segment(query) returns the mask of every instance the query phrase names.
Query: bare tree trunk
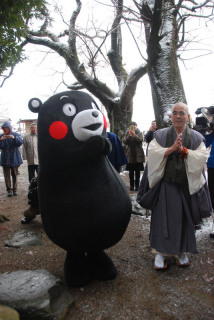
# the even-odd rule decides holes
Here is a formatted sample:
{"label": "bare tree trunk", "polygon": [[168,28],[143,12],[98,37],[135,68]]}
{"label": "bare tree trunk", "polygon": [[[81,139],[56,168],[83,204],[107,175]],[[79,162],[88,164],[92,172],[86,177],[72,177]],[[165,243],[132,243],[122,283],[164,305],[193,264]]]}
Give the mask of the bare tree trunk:
{"label": "bare tree trunk", "polygon": [[[180,101],[186,103],[186,99],[178,64],[177,55],[177,43],[178,41],[176,16],[175,9],[171,0],[154,0],[154,9],[153,13],[150,33],[147,38],[148,68],[148,73],[151,86],[154,111],[156,120],[159,128],[162,127],[167,126],[169,122],[168,114],[173,104]],[[145,23],[146,31],[148,35],[148,23]]]}
{"label": "bare tree trunk", "polygon": [[[125,112],[121,109],[125,106],[121,106],[121,104],[118,105],[113,108],[111,113],[108,113],[108,116],[110,124],[110,131],[114,133],[121,139],[124,137],[126,131],[129,126],[131,121],[132,121],[132,112]],[[131,105],[131,111],[132,109],[132,103]],[[128,105],[127,108],[129,108],[130,109]]]}
{"label": "bare tree trunk", "polygon": [[[107,112],[110,123],[110,130],[122,138],[132,119],[133,105],[133,98],[135,94],[138,81],[141,77],[147,73],[147,65],[140,65],[128,74],[123,65],[122,48],[122,37],[120,24],[123,10],[123,0],[119,0],[115,1],[115,16],[110,31],[106,32],[106,36],[100,46],[96,48],[95,53],[84,39],[84,37],[76,28],[76,21],[81,10],[82,4],[80,0],[76,0],[77,7],[73,12],[70,21],[69,30],[63,33],[68,36],[68,46],[64,43],[60,42],[60,38],[46,30],[46,24],[36,32],[31,31],[27,36],[25,41],[39,45],[43,45],[55,51],[63,58],[78,82],[77,84],[69,86],[69,89],[77,90],[85,88],[92,94],[100,100]],[[118,85],[118,91],[116,92],[98,79],[96,73],[96,61],[98,53],[101,53],[101,48],[109,34],[111,35],[111,50],[107,53],[111,68],[116,78]],[[85,66],[80,60],[81,54],[78,54],[78,50],[76,44],[76,40],[80,34],[90,57],[91,74],[88,73]]]}

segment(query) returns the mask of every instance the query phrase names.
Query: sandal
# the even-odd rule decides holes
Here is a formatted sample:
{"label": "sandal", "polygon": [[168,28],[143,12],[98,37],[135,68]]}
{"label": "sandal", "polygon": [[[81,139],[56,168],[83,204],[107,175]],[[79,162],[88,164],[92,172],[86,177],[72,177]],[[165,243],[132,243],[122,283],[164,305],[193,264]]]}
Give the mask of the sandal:
{"label": "sandal", "polygon": [[157,254],[155,258],[154,267],[154,269],[159,270],[163,270],[167,268],[167,263],[165,259],[162,255],[158,254]]}
{"label": "sandal", "polygon": [[176,257],[176,262],[177,266],[182,267],[186,267],[191,265],[189,264],[191,264],[187,255],[183,253],[177,256]]}

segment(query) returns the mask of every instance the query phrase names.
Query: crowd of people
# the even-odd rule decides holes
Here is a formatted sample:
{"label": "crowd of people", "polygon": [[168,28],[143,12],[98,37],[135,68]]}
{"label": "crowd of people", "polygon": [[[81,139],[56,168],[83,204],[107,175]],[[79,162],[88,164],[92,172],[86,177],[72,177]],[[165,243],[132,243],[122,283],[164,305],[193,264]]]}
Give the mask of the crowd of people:
{"label": "crowd of people", "polygon": [[[174,256],[178,266],[185,267],[190,265],[188,253],[194,254],[198,253],[196,245],[195,226],[199,221],[212,215],[214,206],[214,131],[210,130],[203,135],[195,130],[191,129],[189,125],[190,116],[187,104],[179,102],[173,105],[171,112],[171,126],[163,129],[158,130],[156,120],[152,121],[151,126],[144,137],[136,122],[131,122],[121,142],[115,133],[107,132],[107,137],[113,146],[108,159],[119,174],[124,169],[129,172],[130,192],[137,192],[137,201],[143,208],[151,210],[150,242],[152,251],[155,255],[154,262],[154,268],[160,270],[167,268],[167,257]],[[39,212],[37,188],[37,178],[39,166],[37,143],[37,125],[32,123],[29,133],[22,138],[20,134],[13,131],[10,123],[6,121],[1,127],[3,132],[0,136],[1,164],[4,176],[6,189],[8,197],[17,196],[18,174],[18,167],[27,159],[29,184],[28,199],[29,207],[24,213],[21,223],[26,224],[31,222]],[[144,154],[143,142],[148,144]],[[22,157],[19,149],[22,145],[23,152]],[[214,229],[209,236],[214,237]],[[143,173],[140,181],[141,172]]]}

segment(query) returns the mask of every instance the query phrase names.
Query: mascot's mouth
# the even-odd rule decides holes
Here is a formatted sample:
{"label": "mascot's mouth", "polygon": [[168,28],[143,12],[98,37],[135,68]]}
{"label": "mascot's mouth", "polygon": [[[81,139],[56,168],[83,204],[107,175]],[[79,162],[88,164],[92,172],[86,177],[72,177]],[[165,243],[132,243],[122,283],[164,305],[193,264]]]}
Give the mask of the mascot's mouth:
{"label": "mascot's mouth", "polygon": [[97,124],[93,124],[85,127],[83,128],[93,131],[98,130],[96,129],[100,128],[101,124],[99,123],[95,123]]}

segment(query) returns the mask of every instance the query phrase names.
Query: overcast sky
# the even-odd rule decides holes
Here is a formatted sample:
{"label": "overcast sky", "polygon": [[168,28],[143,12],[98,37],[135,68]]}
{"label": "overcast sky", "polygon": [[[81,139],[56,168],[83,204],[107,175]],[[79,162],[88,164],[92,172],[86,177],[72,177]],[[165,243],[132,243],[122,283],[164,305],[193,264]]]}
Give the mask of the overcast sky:
{"label": "overcast sky", "polygon": [[[61,74],[55,71],[63,71],[64,67],[60,67],[60,58],[51,54],[45,58],[41,65],[44,48],[39,46],[39,53],[32,44],[26,49],[30,59],[25,61],[17,66],[14,71],[14,75],[5,82],[4,86],[0,90],[0,116],[3,116],[1,111],[4,107],[9,111],[4,116],[9,116],[12,120],[12,124],[15,124],[18,120],[23,119],[33,118],[37,116],[28,110],[28,102],[32,97],[37,97],[44,101],[53,94],[56,87],[58,92],[67,90],[66,86],[61,85],[57,88],[58,83],[61,81]],[[186,68],[180,62],[180,68],[185,91],[189,108],[193,119],[195,118],[195,110],[199,107],[204,107],[214,105],[214,53],[203,57],[186,62]],[[133,121],[136,121],[141,130],[147,130],[154,117],[151,95],[151,91],[147,75],[139,81],[136,95],[134,99],[134,106]],[[204,48],[214,51],[214,25],[209,24],[209,29],[204,30]],[[130,67],[136,67],[135,58],[127,53],[129,59]],[[74,78],[71,74],[66,80],[70,83],[74,82]],[[197,51],[190,53],[196,56]]]}

